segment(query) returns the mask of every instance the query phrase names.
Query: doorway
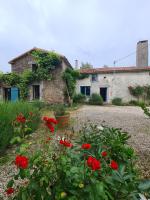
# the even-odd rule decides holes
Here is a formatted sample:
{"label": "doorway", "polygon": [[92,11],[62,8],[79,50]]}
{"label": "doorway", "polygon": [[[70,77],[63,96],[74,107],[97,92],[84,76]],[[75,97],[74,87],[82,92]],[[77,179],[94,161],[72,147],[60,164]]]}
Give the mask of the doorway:
{"label": "doorway", "polygon": [[102,97],[104,102],[107,102],[107,88],[105,87],[101,88],[100,89],[100,94]]}
{"label": "doorway", "polygon": [[40,85],[33,85],[33,100],[39,100],[40,98]]}

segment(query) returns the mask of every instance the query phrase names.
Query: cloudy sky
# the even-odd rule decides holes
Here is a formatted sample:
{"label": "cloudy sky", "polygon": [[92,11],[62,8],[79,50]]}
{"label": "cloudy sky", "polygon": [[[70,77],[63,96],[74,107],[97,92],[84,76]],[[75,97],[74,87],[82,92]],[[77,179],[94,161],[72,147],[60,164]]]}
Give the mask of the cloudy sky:
{"label": "cloudy sky", "polygon": [[[150,0],[0,0],[0,71],[10,71],[10,66],[7,62],[21,53],[34,47],[44,48],[50,50],[54,50],[66,56],[73,66],[75,58],[82,62],[89,62],[95,67],[100,67],[104,65],[113,66],[113,61],[123,57],[135,51],[137,41],[141,40],[150,39],[150,28],[149,24],[150,14]],[[119,66],[128,66],[135,65],[135,54],[126,59],[122,60],[115,65]]]}

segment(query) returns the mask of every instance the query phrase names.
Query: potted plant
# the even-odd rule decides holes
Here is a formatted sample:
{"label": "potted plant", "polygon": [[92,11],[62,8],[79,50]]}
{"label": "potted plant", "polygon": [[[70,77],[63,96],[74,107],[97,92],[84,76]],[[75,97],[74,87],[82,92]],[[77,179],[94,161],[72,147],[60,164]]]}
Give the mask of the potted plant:
{"label": "potted plant", "polygon": [[60,128],[64,128],[68,126],[69,124],[70,119],[70,115],[67,111],[66,113],[66,109],[64,105],[57,105],[54,110],[54,113],[55,117],[58,122],[58,127]]}

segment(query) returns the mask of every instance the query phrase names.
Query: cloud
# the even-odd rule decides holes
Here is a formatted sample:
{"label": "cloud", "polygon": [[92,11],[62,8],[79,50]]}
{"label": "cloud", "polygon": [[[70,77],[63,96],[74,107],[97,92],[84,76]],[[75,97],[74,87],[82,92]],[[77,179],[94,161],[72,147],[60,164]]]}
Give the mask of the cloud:
{"label": "cloud", "polygon": [[[7,62],[14,57],[35,46],[43,48],[57,51],[66,56],[72,64],[74,64],[74,60],[78,58],[80,62],[89,62],[95,66],[102,66],[105,64],[112,66],[114,60],[124,56],[135,50],[137,41],[144,39],[150,39],[150,30],[147,21],[150,17],[149,8],[150,4],[149,0],[121,0],[73,0],[21,0],[23,1],[15,0],[12,1],[8,0],[0,0],[0,25],[0,70],[7,71],[11,70]],[[132,56],[118,63],[118,65],[135,65],[135,56]]]}

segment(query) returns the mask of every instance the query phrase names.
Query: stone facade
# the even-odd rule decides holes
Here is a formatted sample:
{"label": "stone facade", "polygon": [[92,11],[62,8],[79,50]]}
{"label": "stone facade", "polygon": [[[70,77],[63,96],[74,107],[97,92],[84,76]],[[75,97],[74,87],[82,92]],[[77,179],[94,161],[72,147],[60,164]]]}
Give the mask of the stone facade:
{"label": "stone facade", "polygon": [[[55,68],[52,72],[52,80],[48,81],[42,80],[44,81],[37,82],[33,82],[32,85],[29,85],[29,99],[30,101],[34,100],[34,86],[38,86],[39,88],[39,100],[49,103],[53,104],[56,103],[65,103],[69,100],[68,99],[64,94],[66,89],[66,85],[63,79],[62,80],[62,75],[66,68],[68,67],[72,68],[70,64],[67,59],[63,56],[59,56],[61,57],[61,65]],[[37,49],[33,49],[29,51],[16,58],[9,62],[11,65],[11,71],[17,73],[21,74],[25,70],[32,70],[32,64],[36,64],[35,60],[34,59],[31,55],[31,51]]]}
{"label": "stone facade", "polygon": [[18,59],[11,64],[11,72],[18,73],[20,74],[23,73],[24,70],[31,70],[32,68],[32,64],[36,63],[35,62],[33,58],[30,54],[27,54],[23,56],[19,59]]}
{"label": "stone facade", "polygon": [[97,74],[97,79],[96,81],[92,81],[92,74],[89,74],[89,77],[84,79],[80,80],[77,81],[76,89],[76,93],[80,93],[81,91],[81,86],[90,86],[90,92],[91,94],[94,93],[100,94],[100,88],[107,88],[107,94],[106,103],[111,103],[112,99],[116,98],[117,97],[122,98],[123,102],[129,102],[130,100],[134,100],[134,97],[130,95],[128,87],[131,86],[135,86],[139,85],[143,86],[146,85],[150,85],[150,68],[149,66],[149,71],[137,72],[114,72],[116,71],[109,73],[101,73]]}

